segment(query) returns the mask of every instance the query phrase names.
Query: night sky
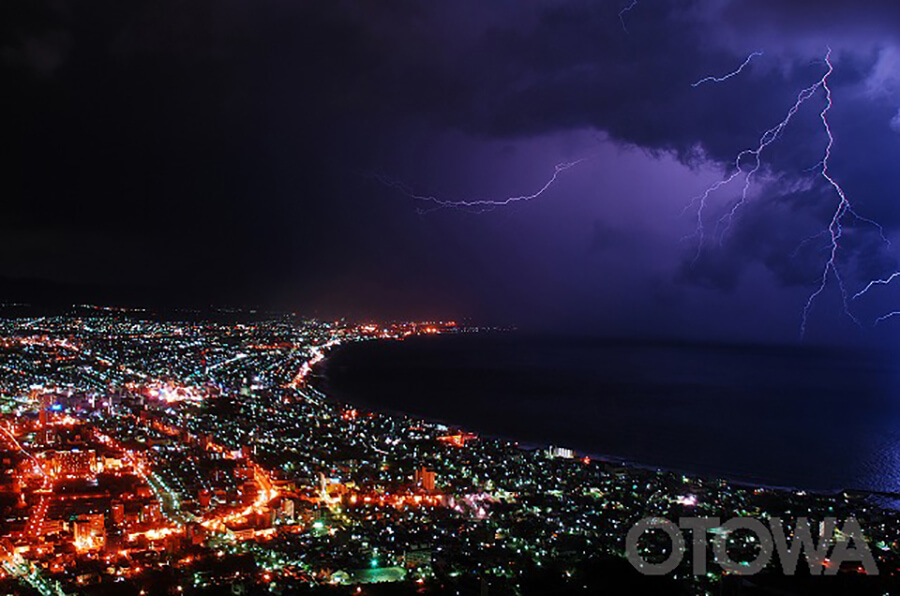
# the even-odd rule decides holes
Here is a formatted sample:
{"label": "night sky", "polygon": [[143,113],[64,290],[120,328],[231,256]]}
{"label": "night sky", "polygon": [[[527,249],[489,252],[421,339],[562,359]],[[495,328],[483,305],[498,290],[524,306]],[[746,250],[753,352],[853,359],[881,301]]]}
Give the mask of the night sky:
{"label": "night sky", "polygon": [[[640,0],[628,11],[629,0],[486,0],[356,2],[333,0],[5,0],[0,8],[0,63],[3,85],[0,227],[0,279],[13,295],[22,285],[65,294],[77,286],[120,299],[177,304],[252,304],[332,316],[399,317],[442,316],[603,335],[797,342],[804,305],[819,282],[830,252],[827,228],[840,199],[821,173],[827,137],[820,115],[827,102],[822,87],[798,110],[778,140],[767,147],[745,203],[728,226],[716,224],[740,196],[743,177],[712,194],[703,212],[705,241],[698,251],[696,196],[732,172],[735,156],[783,119],[801,91],[824,77],[828,46],[834,71],[827,80],[834,104],[826,116],[835,137],[828,169],[861,218],[845,215],[835,263],[849,296],[894,272],[900,251],[900,3],[886,1]],[[810,312],[806,342],[885,344],[900,330],[900,316],[872,326],[878,317],[900,309],[900,279],[849,302],[859,327],[842,310],[840,289],[832,273]],[[557,163],[578,161],[537,198],[487,210],[444,208],[409,197],[414,194],[449,200],[495,200],[534,193],[552,177]],[[739,74],[722,82],[691,86],[706,75],[725,76],[760,51]],[[892,245],[867,220],[878,221]]]}

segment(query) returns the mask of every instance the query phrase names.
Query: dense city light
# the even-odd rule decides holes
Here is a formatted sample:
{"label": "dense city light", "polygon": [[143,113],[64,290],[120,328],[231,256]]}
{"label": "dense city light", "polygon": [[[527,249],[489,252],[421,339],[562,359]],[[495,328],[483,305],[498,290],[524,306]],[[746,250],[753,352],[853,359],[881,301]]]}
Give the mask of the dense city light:
{"label": "dense city light", "polygon": [[[373,339],[402,340],[416,335],[473,331],[453,323],[354,324],[275,316],[261,321],[238,317],[233,323],[194,322],[76,309],[71,315],[0,320],[0,368],[13,373],[0,380],[4,567],[8,574],[46,594],[79,592],[84,587],[126,583],[136,590],[159,591],[159,581],[180,593],[238,584],[270,588],[398,582],[424,588],[482,582],[515,588],[541,569],[575,585],[585,581],[583,562],[597,556],[622,557],[626,528],[645,515],[758,513],[788,517],[792,510],[829,515],[852,513],[864,521],[884,566],[895,570],[900,562],[900,536],[895,514],[848,495],[826,496],[743,488],[729,483],[632,468],[583,456],[568,448],[531,449],[427,421],[369,411],[339,402],[316,387],[317,365],[339,344]],[[723,578],[713,574],[692,580],[699,594]]]}

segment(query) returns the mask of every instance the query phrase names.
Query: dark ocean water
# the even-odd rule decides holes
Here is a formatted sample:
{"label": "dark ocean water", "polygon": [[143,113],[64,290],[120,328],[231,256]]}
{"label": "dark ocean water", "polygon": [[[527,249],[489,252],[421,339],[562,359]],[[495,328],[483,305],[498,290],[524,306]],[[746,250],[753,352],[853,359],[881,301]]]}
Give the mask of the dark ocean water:
{"label": "dark ocean water", "polygon": [[900,353],[801,348],[644,343],[525,336],[512,334],[473,334],[420,338],[399,342],[367,342],[341,348],[326,362],[326,388],[340,399],[365,407],[404,412],[527,443],[565,445],[584,453],[618,458],[645,465],[770,485],[820,490],[851,488],[900,492]]}

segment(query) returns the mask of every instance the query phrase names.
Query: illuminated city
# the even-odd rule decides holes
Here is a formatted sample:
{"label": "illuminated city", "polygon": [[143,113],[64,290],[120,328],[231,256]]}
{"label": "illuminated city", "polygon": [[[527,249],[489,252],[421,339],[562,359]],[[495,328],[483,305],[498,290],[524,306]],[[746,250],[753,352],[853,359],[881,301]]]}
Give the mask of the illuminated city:
{"label": "illuminated city", "polygon": [[3,0],[0,4],[3,158],[0,162],[0,595],[31,596],[380,596],[900,596],[900,0],[68,0]]}
{"label": "illuminated city", "polygon": [[[754,513],[790,517],[792,510],[811,515],[855,514],[864,523],[884,573],[900,572],[900,527],[897,514],[851,494],[827,496],[743,488],[725,482],[643,470],[586,458],[565,447],[532,449],[413,418],[361,410],[329,398],[314,386],[315,364],[341,344],[375,339],[400,341],[411,336],[475,331],[450,322],[367,324],[316,321],[287,316],[221,322],[165,320],[140,312],[78,307],[67,315],[10,318],[1,320],[3,543],[6,581],[19,582],[44,595],[123,588],[135,593],[200,593],[228,586],[272,592],[346,586],[348,592],[386,582],[414,593],[491,589],[496,593],[530,593],[557,582],[569,591],[598,581],[588,563],[611,566],[623,556],[623,534],[637,518],[692,512],[714,516]],[[687,583],[693,594],[715,589],[724,579],[713,573]]]}

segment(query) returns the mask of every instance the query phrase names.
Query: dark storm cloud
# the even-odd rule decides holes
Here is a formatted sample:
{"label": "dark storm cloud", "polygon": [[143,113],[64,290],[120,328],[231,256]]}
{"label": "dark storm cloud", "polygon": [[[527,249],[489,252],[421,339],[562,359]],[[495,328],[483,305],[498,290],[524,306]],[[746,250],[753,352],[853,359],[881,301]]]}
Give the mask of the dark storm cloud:
{"label": "dark storm cloud", "polygon": [[590,238],[588,245],[588,251],[592,253],[602,253],[623,245],[626,240],[626,235],[620,230],[600,220],[594,220],[592,228]]}
{"label": "dark storm cloud", "polygon": [[[468,58],[452,74],[469,95],[422,108],[439,108],[431,117],[484,135],[515,137],[584,128],[603,130],[617,140],[656,152],[673,152],[689,165],[713,161],[728,165],[740,150],[757,146],[759,135],[782,119],[800,91],[822,77],[826,48],[832,45],[837,70],[831,79],[836,105],[830,114],[839,141],[831,164],[866,217],[877,219],[891,230],[900,224],[893,191],[900,183],[900,173],[888,164],[900,156],[891,126],[900,98],[877,75],[887,62],[899,12],[895,5],[868,3],[757,3],[642,3],[627,17],[634,22],[623,35],[613,3],[559,3],[542,6],[527,24],[516,21],[494,27],[466,51]],[[713,254],[704,251],[701,259],[686,261],[682,279],[732,289],[748,264],[762,261],[783,284],[814,284],[821,274],[823,242],[802,242],[823,229],[832,216],[837,197],[825,180],[811,178],[806,172],[821,159],[826,140],[818,114],[825,104],[819,97],[806,106],[783,139],[764,153],[765,167],[753,188],[762,188],[760,200],[750,202],[735,223],[734,232]],[[861,282],[889,271],[895,261],[884,253],[876,227],[847,225],[841,257],[851,269],[847,279]],[[739,78],[694,89],[690,84],[705,75],[730,73],[752,50],[769,50]],[[813,187],[801,193],[788,190],[806,179]],[[736,199],[734,190],[723,191],[726,202]],[[816,249],[804,259],[800,247]],[[769,186],[772,177],[782,182]]]}
{"label": "dark storm cloud", "polygon": [[[736,68],[750,51],[766,49],[755,44],[765,40],[747,40],[746,48],[732,48],[726,24],[689,19],[709,3],[671,2],[640,5],[630,16],[635,22],[627,35],[620,30],[613,3],[556,3],[541,11],[532,27],[493,30],[470,52],[472,71],[459,74],[471,95],[467,114],[447,117],[466,118],[461,124],[489,134],[522,135],[587,126],[608,132],[620,140],[656,150],[675,151],[687,160],[697,148],[718,161],[732,158],[736,151],[756,141],[761,131],[776,123],[793,101],[798,91],[821,76],[825,43],[799,61],[763,57],[749,67],[745,78],[695,89],[690,84],[708,74],[724,74]],[[858,84],[865,75],[856,63],[839,75],[846,84]],[[868,14],[868,21],[879,22],[880,14]],[[809,64],[810,57],[817,58],[820,64]],[[478,56],[490,56],[487,64]],[[793,68],[787,76],[783,68]]]}
{"label": "dark storm cloud", "polygon": [[[832,165],[863,214],[896,229],[900,214],[893,197],[900,180],[897,119],[900,97],[891,51],[899,28],[897,3],[796,2],[703,0],[641,1],[626,15],[628,31],[622,30],[619,2],[553,1],[431,3],[403,0],[376,3],[269,0],[92,2],[9,0],[0,10],[0,64],[10,88],[3,129],[13,156],[5,163],[1,232],[32,230],[31,241],[5,253],[1,273],[71,279],[91,267],[91,279],[195,289],[206,296],[275,297],[301,305],[340,304],[340,309],[414,310],[414,303],[454,305],[494,315],[523,279],[541,285],[530,270],[539,269],[574,280],[573,265],[536,250],[529,263],[516,263],[512,240],[504,247],[492,225],[448,214],[426,218],[360,173],[391,167],[428,188],[452,178],[463,158],[433,142],[439,135],[458,134],[479,143],[507,143],[512,155],[532,139],[595,132],[601,139],[663,158],[670,155],[700,172],[724,173],[730,160],[781,118],[800,90],[821,77],[826,44],[834,47],[834,128],[839,134]],[[760,262],[786,287],[814,283],[822,245],[800,242],[827,222],[834,195],[806,171],[820,160],[824,141],[816,99],[795,121],[785,139],[772,147],[751,200],[717,250],[704,252],[692,266],[690,248],[671,276],[689,285],[734,289],[746,268]],[[620,256],[650,244],[640,231],[584,225],[581,252]],[[850,277],[877,275],[892,265],[862,225],[848,227]],[[718,85],[690,86],[703,75],[729,73],[752,51],[765,50],[740,76]],[[617,221],[628,210],[628,194],[619,192],[601,219],[587,214],[585,221]],[[492,181],[499,188],[522,188],[516,172],[508,167]],[[735,194],[725,192],[711,209],[712,225]],[[675,188],[658,202],[687,202],[686,189]],[[653,159],[647,158],[635,178],[656,176]],[[626,174],[611,172],[609,181],[626,183]],[[588,295],[553,298],[589,303]],[[503,248],[505,261],[483,258]]]}
{"label": "dark storm cloud", "polygon": [[895,37],[900,29],[900,5],[890,0],[862,0],[854,2],[847,2],[840,0],[803,0],[792,2],[784,2],[776,0],[739,0],[724,3],[724,15],[731,21],[741,23],[751,23],[758,27],[768,27],[774,29],[796,29],[823,31],[828,33],[860,27],[873,32],[879,32]]}

